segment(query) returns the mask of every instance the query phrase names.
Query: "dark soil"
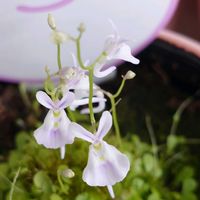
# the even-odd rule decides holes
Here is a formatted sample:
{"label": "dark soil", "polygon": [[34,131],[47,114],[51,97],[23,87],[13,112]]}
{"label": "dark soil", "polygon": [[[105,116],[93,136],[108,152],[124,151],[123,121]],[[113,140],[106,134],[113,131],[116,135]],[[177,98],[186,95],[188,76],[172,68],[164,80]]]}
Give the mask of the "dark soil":
{"label": "dark soil", "polygon": [[12,148],[11,147],[13,146],[14,136],[17,130],[16,121],[16,119],[22,116],[24,112],[24,108],[22,100],[20,97],[18,89],[16,85],[1,83],[0,86],[0,153],[2,149]]}
{"label": "dark soil", "polygon": [[[121,75],[126,73],[127,70],[131,69],[136,72],[137,76],[134,80],[129,81],[128,80],[122,95],[123,99],[119,104],[117,109],[120,114],[120,121],[123,125],[122,132],[126,133],[127,131],[137,133],[143,137],[150,139],[146,129],[144,117],[147,113],[151,116],[153,125],[158,139],[162,140],[169,131],[173,114],[182,101],[189,96],[194,94],[198,90],[200,89],[200,60],[195,56],[161,40],[157,40],[137,56],[141,59],[141,63],[137,67],[127,63],[122,64],[118,69],[118,78],[105,83],[102,87],[108,90],[116,91],[120,83]],[[0,83],[0,154],[2,149],[6,150],[13,147],[15,134],[20,129],[19,120],[26,121],[29,116],[30,118],[30,111],[25,107],[17,86],[12,84]],[[178,134],[183,134],[190,138],[199,137],[200,129],[200,101],[198,96],[195,101],[185,111],[178,130]]]}

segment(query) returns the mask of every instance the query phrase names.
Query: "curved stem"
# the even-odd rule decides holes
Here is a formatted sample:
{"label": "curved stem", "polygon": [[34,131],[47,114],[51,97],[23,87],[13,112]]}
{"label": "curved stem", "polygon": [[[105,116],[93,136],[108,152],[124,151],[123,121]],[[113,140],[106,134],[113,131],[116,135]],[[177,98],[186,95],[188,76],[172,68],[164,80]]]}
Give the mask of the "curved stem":
{"label": "curved stem", "polygon": [[113,118],[113,122],[114,126],[117,139],[120,149],[122,147],[121,136],[120,130],[118,122],[116,107],[117,103],[116,104],[114,95],[111,94],[111,93],[101,89],[102,92],[110,99],[111,105],[111,110]]}
{"label": "curved stem", "polygon": [[126,79],[124,78],[123,77],[120,87],[119,86],[118,91],[113,95],[115,99],[116,98],[121,94],[119,93],[121,93],[123,88],[125,84]]}
{"label": "curved stem", "polygon": [[178,108],[173,117],[173,120],[172,125],[170,130],[170,134],[172,135],[175,134],[180,120],[180,118],[182,114],[185,109],[193,100],[193,99],[194,98],[190,97],[188,98],[184,101],[183,102]]}
{"label": "curved stem", "polygon": [[11,188],[9,196],[9,200],[12,200],[13,199],[13,195],[16,183],[18,177],[21,169],[21,167],[19,167],[14,177]]}
{"label": "curved stem", "polygon": [[86,69],[88,68],[84,66],[81,55],[80,41],[81,35],[76,39],[77,56],[77,57],[79,64],[82,69]]}
{"label": "curved stem", "polygon": [[65,187],[61,179],[61,175],[59,169],[57,172],[57,178],[60,186],[63,193],[68,194],[65,189]]}

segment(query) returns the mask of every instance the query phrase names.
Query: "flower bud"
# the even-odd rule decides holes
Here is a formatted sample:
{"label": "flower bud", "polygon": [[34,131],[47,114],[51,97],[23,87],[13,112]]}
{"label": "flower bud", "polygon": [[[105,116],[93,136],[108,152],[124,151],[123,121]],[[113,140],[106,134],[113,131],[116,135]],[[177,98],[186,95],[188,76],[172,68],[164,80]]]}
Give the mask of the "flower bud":
{"label": "flower bud", "polygon": [[63,176],[68,178],[72,178],[76,175],[75,174],[71,169],[67,169],[63,171],[62,174]]}
{"label": "flower bud", "polygon": [[62,32],[57,31],[53,31],[51,35],[51,37],[52,41],[56,44],[60,44],[63,43],[69,39],[68,35]]}
{"label": "flower bud", "polygon": [[79,31],[81,32],[85,32],[86,28],[84,23],[80,23],[80,24],[78,28]]}
{"label": "flower bud", "polygon": [[47,19],[49,27],[53,30],[56,30],[56,25],[54,17],[50,14],[48,14],[48,21]]}
{"label": "flower bud", "polygon": [[129,80],[129,79],[133,79],[136,75],[133,71],[129,70],[124,77],[124,79]]}

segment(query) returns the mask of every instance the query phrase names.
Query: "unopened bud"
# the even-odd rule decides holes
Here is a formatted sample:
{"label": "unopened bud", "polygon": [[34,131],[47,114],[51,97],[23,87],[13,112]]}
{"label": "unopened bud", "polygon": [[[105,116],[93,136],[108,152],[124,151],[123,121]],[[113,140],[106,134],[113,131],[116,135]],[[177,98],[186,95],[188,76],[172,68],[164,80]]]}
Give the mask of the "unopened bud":
{"label": "unopened bud", "polygon": [[136,75],[133,71],[129,70],[124,77],[124,79],[129,80],[129,79],[133,79]]}
{"label": "unopened bud", "polygon": [[57,31],[53,31],[51,35],[52,40],[55,44],[59,44],[63,43],[69,39],[68,35],[62,32]]}
{"label": "unopened bud", "polygon": [[75,174],[71,169],[67,169],[63,171],[62,174],[63,176],[68,178],[72,178],[76,175]]}
{"label": "unopened bud", "polygon": [[48,14],[48,21],[47,19],[49,27],[53,30],[56,30],[56,25],[54,17],[50,14]]}
{"label": "unopened bud", "polygon": [[81,32],[85,32],[86,28],[84,23],[80,23],[80,24],[78,28],[79,31]]}

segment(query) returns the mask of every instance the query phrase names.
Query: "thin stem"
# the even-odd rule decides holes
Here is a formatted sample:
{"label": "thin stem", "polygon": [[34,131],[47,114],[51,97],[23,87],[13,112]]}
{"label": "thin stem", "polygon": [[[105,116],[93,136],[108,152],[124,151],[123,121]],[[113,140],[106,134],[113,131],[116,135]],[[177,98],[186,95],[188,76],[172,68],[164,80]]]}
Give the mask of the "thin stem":
{"label": "thin stem", "polygon": [[121,146],[121,137],[120,130],[118,122],[116,107],[115,99],[113,95],[112,94],[110,95],[109,96],[111,103],[112,109],[113,121],[116,134],[117,140],[120,148]]}
{"label": "thin stem", "polygon": [[101,58],[102,60],[104,56],[105,57],[107,55],[105,51],[103,51],[94,61],[90,66],[90,68],[93,68],[97,63],[101,61]]}
{"label": "thin stem", "polygon": [[[116,101],[118,102],[115,102],[115,107],[119,104],[122,99],[121,98]],[[112,108],[108,111],[111,112],[112,112]]]}
{"label": "thin stem", "polygon": [[93,110],[93,105],[92,101],[93,93],[93,75],[94,71],[92,67],[89,71],[89,102],[90,118],[92,126],[92,128],[93,134],[96,130],[96,123]]}
{"label": "thin stem", "polygon": [[62,69],[61,58],[61,51],[60,44],[57,44],[57,60],[59,71],[63,70]]}
{"label": "thin stem", "polygon": [[124,79],[123,77],[120,87],[119,86],[118,91],[113,95],[115,99],[116,98],[121,94],[119,93],[121,93],[126,81],[125,77]]}
{"label": "thin stem", "polygon": [[114,94],[113,96],[111,93],[101,89],[101,90],[105,95],[109,97],[111,104],[111,110],[113,117],[113,122],[114,126],[117,139],[120,149],[122,147],[121,136],[120,130],[118,122],[116,107],[118,101],[119,103],[119,99],[116,103],[115,100]]}
{"label": "thin stem", "polygon": [[145,118],[145,120],[148,132],[149,132],[150,137],[153,148],[153,152],[155,159],[159,159],[158,158],[157,150],[155,149],[157,146],[156,138],[155,135],[151,121],[151,117],[148,115],[146,115]]}
{"label": "thin stem", "polygon": [[14,199],[13,198],[13,195],[16,182],[20,172],[21,168],[22,167],[19,167],[13,180],[10,192],[9,199],[10,200]]}
{"label": "thin stem", "polygon": [[170,131],[170,133],[171,135],[176,134],[177,128],[179,124],[180,118],[182,114],[185,109],[193,100],[193,99],[194,98],[190,97],[188,98],[184,101],[183,102],[178,108],[173,117],[173,120],[172,125]]}

